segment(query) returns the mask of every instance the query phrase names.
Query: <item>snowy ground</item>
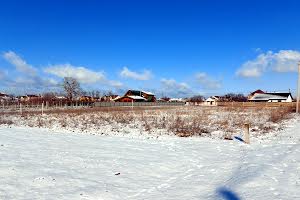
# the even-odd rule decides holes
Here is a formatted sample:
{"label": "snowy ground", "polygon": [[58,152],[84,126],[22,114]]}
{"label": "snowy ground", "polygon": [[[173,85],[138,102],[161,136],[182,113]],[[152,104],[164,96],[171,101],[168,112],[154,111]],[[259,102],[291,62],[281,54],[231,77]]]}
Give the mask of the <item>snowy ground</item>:
{"label": "snowy ground", "polygon": [[95,135],[55,132],[46,129],[14,127],[0,127],[0,199],[109,199],[176,199],[180,200],[207,199],[300,199],[300,119],[290,121],[290,127],[275,135],[253,139],[251,145],[246,145],[237,140],[230,141],[206,138],[180,138],[167,136],[156,139],[149,139],[101,136]]}

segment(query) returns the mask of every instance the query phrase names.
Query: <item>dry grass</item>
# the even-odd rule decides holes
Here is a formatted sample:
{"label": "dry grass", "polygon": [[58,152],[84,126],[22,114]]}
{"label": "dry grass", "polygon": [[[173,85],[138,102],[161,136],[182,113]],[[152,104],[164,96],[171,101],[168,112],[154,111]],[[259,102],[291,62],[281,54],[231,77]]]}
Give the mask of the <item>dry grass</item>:
{"label": "dry grass", "polygon": [[181,137],[200,136],[211,136],[225,138],[230,138],[232,134],[240,133],[244,124],[251,123],[251,131],[258,134],[265,134],[271,131],[279,129],[281,121],[289,118],[292,109],[283,107],[275,108],[254,108],[232,107],[202,107],[184,106],[182,107],[137,107],[133,108],[127,107],[101,108],[96,108],[69,110],[57,110],[47,111],[45,115],[41,116],[40,112],[25,112],[21,115],[18,113],[0,114],[0,124],[4,124],[9,125],[13,124],[18,125],[24,125],[32,127],[41,127],[65,129],[84,132],[90,132],[98,134],[129,134],[133,131],[143,134],[153,134],[151,135],[163,134],[176,135]]}

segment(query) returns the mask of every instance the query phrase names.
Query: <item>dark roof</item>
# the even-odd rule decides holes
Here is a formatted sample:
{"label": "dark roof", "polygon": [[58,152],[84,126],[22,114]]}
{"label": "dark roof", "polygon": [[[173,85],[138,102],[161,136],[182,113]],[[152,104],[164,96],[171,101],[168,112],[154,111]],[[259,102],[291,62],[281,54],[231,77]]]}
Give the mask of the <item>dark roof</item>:
{"label": "dark roof", "polygon": [[129,90],[125,93],[128,94],[126,93],[131,92],[132,96],[133,95],[139,96],[144,93],[145,94],[149,95],[150,96],[155,96],[153,93],[144,91],[136,90]]}
{"label": "dark roof", "polygon": [[275,92],[273,93],[264,93],[267,94],[275,95],[279,96],[286,97],[286,98],[289,97],[290,94],[292,98],[292,96],[291,93],[287,92],[289,93],[281,93],[277,92],[279,93]]}
{"label": "dark roof", "polygon": [[0,91],[0,96],[10,96],[4,93],[1,93]]}
{"label": "dark roof", "polygon": [[25,95],[28,97],[40,97],[38,95],[28,94],[30,95]]}
{"label": "dark roof", "polygon": [[126,93],[131,92],[132,95],[141,96],[139,95],[143,92],[142,91],[136,90],[129,90],[125,93],[128,94]]}

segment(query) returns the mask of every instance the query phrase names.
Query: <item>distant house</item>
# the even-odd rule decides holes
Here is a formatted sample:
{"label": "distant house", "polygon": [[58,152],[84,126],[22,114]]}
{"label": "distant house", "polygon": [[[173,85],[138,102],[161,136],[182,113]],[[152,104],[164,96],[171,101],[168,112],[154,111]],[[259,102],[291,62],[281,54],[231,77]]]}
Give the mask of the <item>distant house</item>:
{"label": "distant house", "polygon": [[4,93],[0,93],[0,100],[1,102],[4,101],[10,100],[12,98],[10,96]]}
{"label": "distant house", "polygon": [[222,98],[218,96],[212,96],[208,98],[205,100],[204,106],[205,105],[217,105],[217,102]]}
{"label": "distant house", "polygon": [[128,90],[123,97],[116,98],[115,101],[120,102],[144,102],[142,101],[149,102],[155,102],[156,100],[155,95],[153,93],[144,91],[134,90]]}
{"label": "distant house", "polygon": [[101,97],[94,97],[95,102],[100,102],[101,101]]}
{"label": "distant house", "polygon": [[117,95],[104,95],[106,96],[102,96],[100,99],[100,101],[108,102],[113,101],[121,96]]}
{"label": "distant house", "polygon": [[93,97],[85,95],[80,97],[79,96],[79,101],[86,102],[94,102],[95,101]]}
{"label": "distant house", "polygon": [[64,96],[55,96],[55,99],[60,100],[66,100],[68,98]]}
{"label": "distant house", "polygon": [[290,92],[286,93],[279,93],[273,92],[275,93],[256,93],[251,97],[248,100],[248,101],[253,102],[292,102],[293,100],[293,98]]}
{"label": "distant house", "polygon": [[37,95],[30,94],[28,95],[23,96],[19,96],[16,98],[20,101],[25,101],[26,102],[31,101],[35,101],[41,99],[41,96]]}
{"label": "distant house", "polygon": [[173,98],[169,99],[169,102],[186,102],[186,100],[182,98]]}
{"label": "distant house", "polygon": [[171,99],[168,97],[162,97],[160,98],[155,101],[162,102],[167,102]]}
{"label": "distant house", "polygon": [[160,102],[168,102],[169,100],[170,99],[160,98],[155,101]]}

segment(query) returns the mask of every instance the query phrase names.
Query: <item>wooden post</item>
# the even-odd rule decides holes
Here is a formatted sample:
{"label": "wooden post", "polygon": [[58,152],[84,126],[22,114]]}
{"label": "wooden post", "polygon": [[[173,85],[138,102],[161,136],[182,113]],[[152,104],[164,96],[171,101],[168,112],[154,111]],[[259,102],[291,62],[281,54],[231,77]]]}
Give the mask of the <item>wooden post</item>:
{"label": "wooden post", "polygon": [[20,112],[22,116],[22,103],[20,103]]}
{"label": "wooden post", "polygon": [[244,125],[245,127],[245,132],[244,139],[245,143],[250,144],[250,132],[249,134],[250,130],[249,132],[250,126],[250,124],[246,124]]}
{"label": "wooden post", "polygon": [[300,101],[299,103],[300,99],[300,61],[298,64],[298,76],[297,91],[297,100],[296,109],[296,113],[299,113],[299,105]]}
{"label": "wooden post", "polygon": [[41,106],[42,112],[42,116],[44,113],[44,102],[42,102],[42,108]]}
{"label": "wooden post", "polygon": [[131,104],[133,110],[133,98],[132,100],[132,106]]}

